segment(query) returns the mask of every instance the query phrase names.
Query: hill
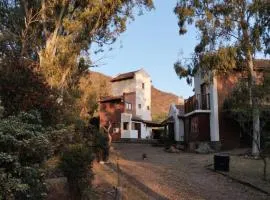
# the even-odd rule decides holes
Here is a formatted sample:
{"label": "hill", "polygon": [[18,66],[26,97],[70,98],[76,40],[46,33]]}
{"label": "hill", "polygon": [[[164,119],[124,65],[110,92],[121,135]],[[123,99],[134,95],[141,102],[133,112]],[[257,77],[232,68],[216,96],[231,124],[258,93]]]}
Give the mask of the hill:
{"label": "hill", "polygon": [[[181,97],[180,97],[171,93],[165,92],[158,89],[153,86],[152,87],[152,104],[151,106],[152,110],[152,114],[153,120],[157,121],[161,121],[166,118],[167,114],[168,114],[169,108],[172,103],[178,104],[184,101]],[[89,74],[89,81],[92,83],[91,90],[95,93],[100,97],[101,96],[111,95],[111,84],[110,80],[112,79],[111,77],[98,72],[94,72],[92,70]]]}
{"label": "hill", "polygon": [[152,117],[154,121],[162,121],[168,114],[169,109],[170,105],[174,103],[175,104],[183,103],[183,98],[180,97],[174,94],[165,92],[158,89],[153,86],[152,87],[151,93],[152,97]]}

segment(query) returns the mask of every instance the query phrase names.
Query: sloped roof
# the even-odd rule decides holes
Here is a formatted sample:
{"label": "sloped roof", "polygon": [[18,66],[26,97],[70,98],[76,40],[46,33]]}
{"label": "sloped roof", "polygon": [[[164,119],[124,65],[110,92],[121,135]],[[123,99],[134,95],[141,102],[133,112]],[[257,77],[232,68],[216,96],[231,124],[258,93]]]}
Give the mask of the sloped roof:
{"label": "sloped roof", "polygon": [[123,96],[108,96],[103,98],[99,101],[103,103],[105,102],[109,102],[111,101],[122,100],[123,98]]}
{"label": "sloped roof", "polygon": [[135,76],[136,72],[138,72],[138,70],[136,71],[129,72],[121,74],[120,74],[111,80],[111,82],[115,82],[129,79],[133,79]]}
{"label": "sloped roof", "polygon": [[141,117],[134,115],[132,117],[132,121],[144,122],[142,121],[144,121]]}

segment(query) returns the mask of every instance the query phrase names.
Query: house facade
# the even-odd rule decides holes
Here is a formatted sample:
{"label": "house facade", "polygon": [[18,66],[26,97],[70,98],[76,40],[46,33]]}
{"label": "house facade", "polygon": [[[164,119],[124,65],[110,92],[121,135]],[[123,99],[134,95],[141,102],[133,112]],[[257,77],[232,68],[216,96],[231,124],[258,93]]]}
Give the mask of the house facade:
{"label": "house facade", "polygon": [[[241,132],[240,128],[237,122],[230,118],[224,110],[224,102],[231,94],[233,90],[241,78],[244,78],[242,74],[238,72],[232,73],[229,75],[215,75],[211,72],[204,72],[199,69],[194,77],[194,95],[184,101],[184,114],[179,115],[179,124],[184,124],[184,143],[187,144],[189,149],[195,149],[200,142],[209,142],[214,149],[229,149],[237,147],[244,141],[246,143],[250,138],[247,139]],[[255,62],[255,68],[258,80],[263,77],[262,68],[270,68],[269,61],[265,62],[263,67],[260,60]]]}
{"label": "house facade", "polygon": [[239,146],[240,136],[240,129],[235,121],[227,117],[223,110],[223,105],[225,100],[230,94],[236,85],[238,81],[237,74],[228,76],[214,76],[211,72],[207,73],[203,73],[199,69],[194,78],[195,89],[194,87],[195,95],[185,100],[185,112],[184,116],[185,132],[185,141],[191,145],[190,148],[196,148],[196,143],[209,141],[213,148],[217,149],[224,148],[231,148]]}
{"label": "house facade", "polygon": [[125,139],[143,139],[150,138],[152,130],[149,124],[152,120],[151,113],[151,85],[152,85],[150,76],[142,69],[139,70],[118,75],[111,80],[112,84],[112,96],[104,98],[100,100],[100,109],[99,113],[100,117],[100,127],[103,128],[108,129],[114,141],[122,138]]}

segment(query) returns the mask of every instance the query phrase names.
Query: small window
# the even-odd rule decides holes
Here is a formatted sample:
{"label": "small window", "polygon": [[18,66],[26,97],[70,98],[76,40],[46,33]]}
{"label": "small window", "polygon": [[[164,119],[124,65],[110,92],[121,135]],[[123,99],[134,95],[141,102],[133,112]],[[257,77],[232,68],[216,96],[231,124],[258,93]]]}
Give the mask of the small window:
{"label": "small window", "polygon": [[123,125],[123,129],[125,130],[129,130],[129,122],[124,122]]}
{"label": "small window", "polygon": [[138,104],[138,108],[141,109],[142,105],[141,107],[141,104]]}
{"label": "small window", "polygon": [[132,110],[132,104],[127,102],[125,104],[126,109],[128,110]]}
{"label": "small window", "polygon": [[147,110],[150,110],[150,106],[147,106]]}
{"label": "small window", "polygon": [[143,82],[142,84],[142,89],[146,88],[145,87],[145,84]]}

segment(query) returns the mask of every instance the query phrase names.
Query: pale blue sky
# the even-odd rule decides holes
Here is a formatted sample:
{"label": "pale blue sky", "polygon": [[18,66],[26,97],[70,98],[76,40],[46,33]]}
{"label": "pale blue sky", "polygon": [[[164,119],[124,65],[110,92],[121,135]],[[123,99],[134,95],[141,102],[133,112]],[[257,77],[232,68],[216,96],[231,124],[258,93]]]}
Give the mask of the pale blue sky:
{"label": "pale blue sky", "polygon": [[98,61],[100,57],[104,58],[96,63],[101,65],[97,68],[92,68],[93,71],[97,71],[112,76],[125,72],[132,71],[138,69],[143,68],[148,72],[152,79],[154,86],[159,89],[176,94],[176,95],[186,97],[191,96],[193,87],[187,85],[185,80],[180,80],[175,73],[173,66],[179,57],[190,57],[190,55],[193,51],[194,47],[197,42],[196,38],[195,29],[191,29],[185,36],[179,36],[178,31],[177,19],[173,11],[173,9],[176,4],[176,0],[154,0],[156,9],[146,13],[144,15],[136,17],[135,21],[131,22],[127,27],[127,31],[121,35],[117,42],[113,46],[113,50],[104,54],[99,54],[98,56],[94,56],[94,61]]}

